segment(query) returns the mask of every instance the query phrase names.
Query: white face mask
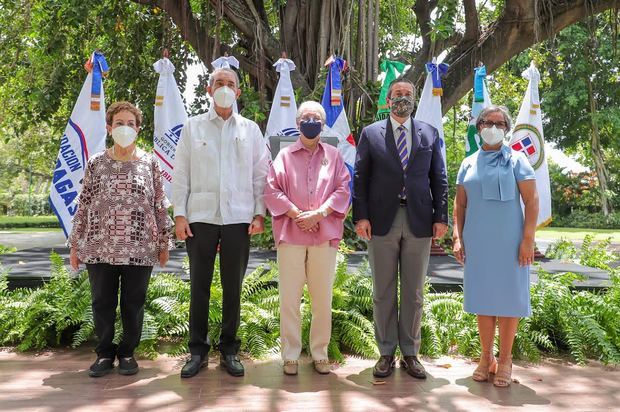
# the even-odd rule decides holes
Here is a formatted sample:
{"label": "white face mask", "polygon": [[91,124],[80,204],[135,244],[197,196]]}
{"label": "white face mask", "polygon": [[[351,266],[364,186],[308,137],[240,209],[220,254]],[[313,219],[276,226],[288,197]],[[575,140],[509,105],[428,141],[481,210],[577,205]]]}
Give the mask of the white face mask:
{"label": "white face mask", "polygon": [[216,105],[222,108],[228,109],[232,106],[236,99],[236,94],[232,89],[227,86],[222,86],[215,90],[213,94],[213,98]]}
{"label": "white face mask", "polygon": [[490,146],[494,146],[504,141],[505,135],[505,131],[502,129],[498,129],[495,125],[491,128],[484,128],[480,133],[481,137],[486,144]]}
{"label": "white face mask", "polygon": [[112,129],[112,137],[115,143],[124,148],[128,147],[136,140],[137,134],[136,130],[131,127],[123,125],[124,126],[118,126]]}

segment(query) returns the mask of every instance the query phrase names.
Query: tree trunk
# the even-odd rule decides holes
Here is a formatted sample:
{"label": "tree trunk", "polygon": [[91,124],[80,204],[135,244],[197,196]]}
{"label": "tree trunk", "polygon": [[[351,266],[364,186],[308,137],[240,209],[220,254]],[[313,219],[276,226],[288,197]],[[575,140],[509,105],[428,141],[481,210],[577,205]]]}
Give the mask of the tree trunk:
{"label": "tree trunk", "polygon": [[608,216],[612,209],[612,207],[608,195],[608,172],[605,163],[604,154],[600,142],[600,138],[597,117],[597,108],[591,79],[588,75],[585,79],[587,84],[589,105],[590,111],[591,131],[590,135],[591,139],[591,149],[596,173],[599,185],[601,200],[601,209],[604,216]]}

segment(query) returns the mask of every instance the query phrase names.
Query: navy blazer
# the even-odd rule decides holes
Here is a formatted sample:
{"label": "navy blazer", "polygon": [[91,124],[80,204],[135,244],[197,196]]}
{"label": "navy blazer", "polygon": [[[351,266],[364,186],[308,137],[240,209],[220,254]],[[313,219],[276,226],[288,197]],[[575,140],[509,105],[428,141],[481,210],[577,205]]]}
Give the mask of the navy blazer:
{"label": "navy blazer", "polygon": [[399,197],[404,184],[407,201],[407,215],[412,233],[418,237],[431,237],[433,233],[432,226],[435,222],[448,223],[448,189],[445,165],[442,157],[439,134],[436,128],[424,122],[412,119],[412,144],[407,167],[404,172],[398,155],[390,118],[373,123],[363,129],[358,143],[354,175],[353,208],[353,218],[354,222],[367,218],[371,223],[372,235],[382,236],[388,234],[400,204]]}

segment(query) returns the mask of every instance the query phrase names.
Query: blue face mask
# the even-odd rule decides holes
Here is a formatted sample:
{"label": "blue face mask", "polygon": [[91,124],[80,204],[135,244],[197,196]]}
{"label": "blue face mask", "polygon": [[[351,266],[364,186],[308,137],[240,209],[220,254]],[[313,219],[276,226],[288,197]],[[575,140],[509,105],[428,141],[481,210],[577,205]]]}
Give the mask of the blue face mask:
{"label": "blue face mask", "polygon": [[309,120],[304,120],[300,122],[299,130],[303,136],[309,139],[313,139],[317,137],[321,133],[322,127],[322,122],[312,119]]}

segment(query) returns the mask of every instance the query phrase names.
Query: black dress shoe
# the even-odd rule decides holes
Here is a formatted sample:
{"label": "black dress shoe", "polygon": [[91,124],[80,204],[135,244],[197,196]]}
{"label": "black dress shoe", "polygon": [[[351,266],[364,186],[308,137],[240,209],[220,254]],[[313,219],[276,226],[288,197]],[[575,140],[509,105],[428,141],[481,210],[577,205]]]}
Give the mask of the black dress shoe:
{"label": "black dress shoe", "polygon": [[405,368],[407,373],[411,376],[418,379],[426,379],[426,374],[425,369],[416,356],[404,356],[401,360],[401,366]]}
{"label": "black dress shoe", "polygon": [[114,359],[112,358],[106,358],[98,357],[96,361],[90,366],[89,371],[89,377],[101,377],[109,373],[113,369],[113,365]]}
{"label": "black dress shoe", "polygon": [[394,356],[382,355],[375,365],[373,369],[373,375],[376,377],[381,377],[381,378],[389,376],[392,372],[395,366]]}
{"label": "black dress shoe", "polygon": [[198,355],[191,355],[191,357],[186,363],[183,367],[181,371],[181,378],[189,378],[195,376],[200,370],[208,365],[208,359],[206,356]]}
{"label": "black dress shoe", "polygon": [[133,375],[137,373],[139,369],[138,364],[133,356],[129,357],[119,358],[119,362],[118,373],[122,375]]}
{"label": "black dress shoe", "polygon": [[244,376],[244,368],[237,355],[224,355],[222,354],[220,358],[220,365],[226,369],[230,375],[237,377]]}

